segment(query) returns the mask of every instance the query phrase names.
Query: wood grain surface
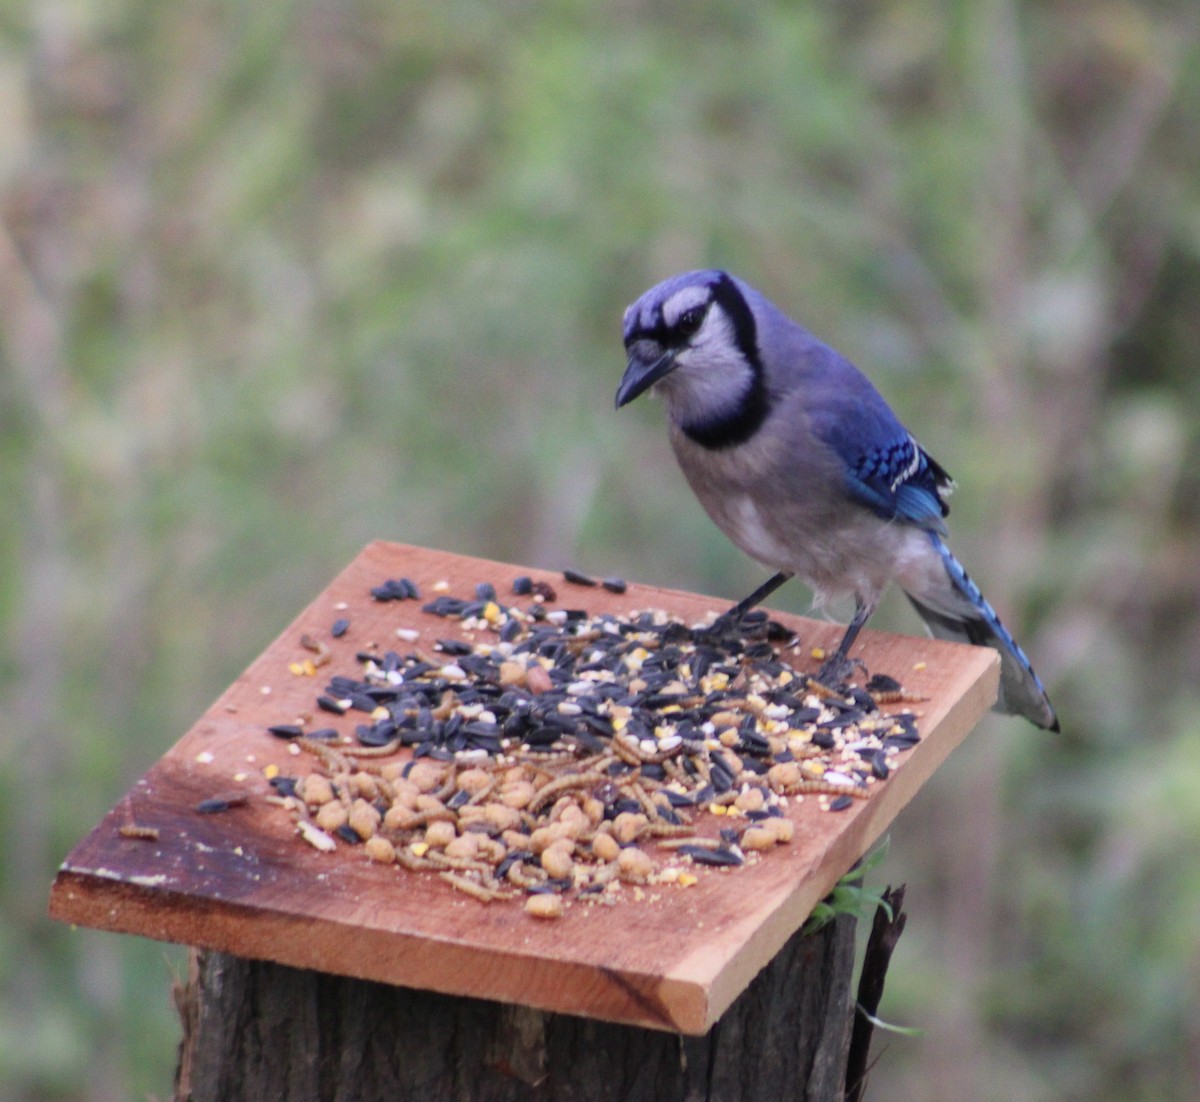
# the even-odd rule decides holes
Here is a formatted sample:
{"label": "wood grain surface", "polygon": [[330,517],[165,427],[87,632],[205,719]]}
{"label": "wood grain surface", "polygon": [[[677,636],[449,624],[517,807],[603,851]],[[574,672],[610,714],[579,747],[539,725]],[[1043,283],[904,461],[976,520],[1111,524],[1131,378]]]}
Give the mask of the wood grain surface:
{"label": "wood grain surface", "polygon": [[[264,729],[309,713],[315,726],[337,726],[349,735],[363,717],[316,714],[314,700],[332,673],[359,676],[354,654],[372,644],[402,651],[461,634],[458,624],[421,611],[422,601],[376,602],[368,590],[388,578],[410,576],[429,600],[440,581],[453,596],[472,597],[477,581],[491,581],[508,604],[511,579],[520,573],[547,580],[558,591],[557,607],[616,612],[661,608],[694,622],[728,606],[717,599],[632,583],[624,595],[566,583],[559,574],[378,541],[368,546],[238,679],[65,859],[51,891],[50,914],[66,922],[198,946],[320,971],[692,1034],[704,1033],[804,921],[814,905],[872,844],[995,700],[999,662],[993,651],[865,630],[853,652],[874,673],[887,673],[927,700],[916,706],[923,741],[902,755],[891,777],[843,813],[824,812],[813,797],[790,803],[796,840],[739,869],[705,870],[695,886],[664,885],[631,893],[613,907],[574,902],[557,922],[534,921],[517,902],[481,903],[457,893],[435,876],[370,864],[357,846],[322,854],[296,838],[290,815],[263,800],[271,791],[262,769],[273,762],[285,774],[310,771],[313,764]],[[811,647],[834,648],[842,627],[775,613],[800,635],[796,667],[812,671]],[[289,667],[312,656],[299,642],[305,632],[330,643],[335,658],[314,677],[295,675]],[[235,792],[250,798],[222,814],[197,814],[200,800]],[[343,616],[352,623],[342,640],[330,640],[330,625]],[[414,645],[396,641],[397,626],[421,631]],[[157,830],[154,840],[121,833],[131,825]]]}

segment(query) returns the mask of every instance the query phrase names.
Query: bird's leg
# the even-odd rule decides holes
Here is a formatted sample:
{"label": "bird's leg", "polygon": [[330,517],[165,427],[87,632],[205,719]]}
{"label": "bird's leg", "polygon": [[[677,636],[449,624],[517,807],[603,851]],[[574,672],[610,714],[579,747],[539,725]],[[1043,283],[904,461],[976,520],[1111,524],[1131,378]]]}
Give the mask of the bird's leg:
{"label": "bird's leg", "polygon": [[834,654],[827,659],[817,674],[816,680],[825,685],[832,687],[845,683],[854,671],[856,666],[862,666],[861,661],[849,659],[848,653],[861,629],[874,611],[874,606],[856,602],[855,612]]}
{"label": "bird's leg", "polygon": [[794,576],[786,572],[777,572],[755,590],[726,613],[725,615],[736,621],[740,621],[745,614]]}
{"label": "bird's leg", "polygon": [[777,572],[745,598],[719,617],[709,629],[718,633],[725,629],[736,627],[741,621],[744,615],[794,576],[786,572]]}

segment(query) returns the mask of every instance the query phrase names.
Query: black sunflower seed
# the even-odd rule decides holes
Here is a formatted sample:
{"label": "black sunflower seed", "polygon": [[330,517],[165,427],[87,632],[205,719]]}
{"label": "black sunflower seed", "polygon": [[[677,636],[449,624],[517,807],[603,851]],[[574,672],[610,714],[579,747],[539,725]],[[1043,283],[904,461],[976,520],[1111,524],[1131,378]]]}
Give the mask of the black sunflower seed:
{"label": "black sunflower seed", "polygon": [[692,845],[680,846],[676,852],[684,856],[688,856],[698,864],[721,867],[741,866],[745,859],[731,849],[721,849]]}
{"label": "black sunflower seed", "polygon": [[292,739],[297,738],[303,735],[304,731],[303,727],[297,724],[277,724],[267,728],[268,732],[278,738],[283,739]]}
{"label": "black sunflower seed", "polygon": [[523,627],[520,621],[513,619],[505,622],[502,626],[499,634],[502,641],[511,643],[521,634]]}
{"label": "black sunflower seed", "polygon": [[867,691],[875,694],[900,692],[902,688],[900,682],[885,674],[877,673],[870,678],[865,686]]}
{"label": "black sunflower seed", "polygon": [[681,793],[669,788],[663,790],[662,794],[671,806],[684,808],[695,806],[696,800],[694,795],[686,793]]}
{"label": "black sunflower seed", "polygon": [[386,745],[397,737],[398,730],[396,724],[391,719],[384,719],[372,725],[359,725],[356,729],[356,736],[361,745],[368,747],[378,747]]}
{"label": "black sunflower seed", "polygon": [[770,642],[788,643],[795,637],[795,633],[785,625],[773,619],[768,621],[767,628],[767,637]]}
{"label": "black sunflower seed", "polygon": [[248,795],[239,793],[229,795],[212,797],[202,800],[195,805],[195,811],[202,814],[210,814],[223,812],[247,804],[249,799]]}
{"label": "black sunflower seed", "polygon": [[472,644],[461,640],[447,639],[438,639],[435,643],[435,649],[451,656],[462,656],[469,655],[474,653],[474,648]]}
{"label": "black sunflower seed", "polygon": [[865,713],[860,709],[854,708],[842,712],[818,724],[819,729],[827,731],[840,730],[844,728],[857,725],[865,717]]}

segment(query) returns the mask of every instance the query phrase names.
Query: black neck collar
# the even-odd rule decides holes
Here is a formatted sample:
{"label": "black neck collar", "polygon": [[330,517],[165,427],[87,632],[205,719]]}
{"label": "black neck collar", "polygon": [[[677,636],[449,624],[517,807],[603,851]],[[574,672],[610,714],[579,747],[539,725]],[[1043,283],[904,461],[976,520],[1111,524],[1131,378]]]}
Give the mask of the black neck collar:
{"label": "black neck collar", "polygon": [[719,450],[739,445],[749,440],[760,428],[768,415],[770,407],[757,341],[757,328],[752,311],[735,284],[727,274],[723,272],[713,287],[713,301],[723,309],[732,324],[735,343],[751,371],[751,383],[735,407],[727,412],[681,425],[684,435],[706,449]]}

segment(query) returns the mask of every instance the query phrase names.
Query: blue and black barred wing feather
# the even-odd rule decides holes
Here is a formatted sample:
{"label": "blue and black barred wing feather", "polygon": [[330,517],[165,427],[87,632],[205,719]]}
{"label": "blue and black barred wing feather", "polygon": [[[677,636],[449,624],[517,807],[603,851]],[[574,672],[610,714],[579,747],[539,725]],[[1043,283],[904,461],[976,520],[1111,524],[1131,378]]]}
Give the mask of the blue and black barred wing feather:
{"label": "blue and black barred wing feather", "polygon": [[850,493],[883,518],[902,520],[941,532],[946,531],[943,519],[950,512],[946,499],[955,485],[947,472],[907,433],[903,437],[862,452],[847,469],[846,478]]}
{"label": "blue and black barred wing feather", "polygon": [[813,435],[835,452],[842,464],[843,485],[850,498],[885,520],[898,520],[944,534],[944,517],[949,513],[946,500],[954,485],[948,473],[921,448],[874,386],[853,364],[825,345],[811,352],[810,376],[813,381],[806,392],[806,416]]}
{"label": "blue and black barred wing feather", "polygon": [[946,470],[932,458],[898,422],[889,417],[880,428],[888,431],[865,435],[860,424],[852,434],[844,422],[828,426],[821,435],[834,449],[845,464],[843,475],[845,488],[851,497],[885,520],[899,520],[945,534],[944,518],[949,512],[947,499],[955,484]]}

